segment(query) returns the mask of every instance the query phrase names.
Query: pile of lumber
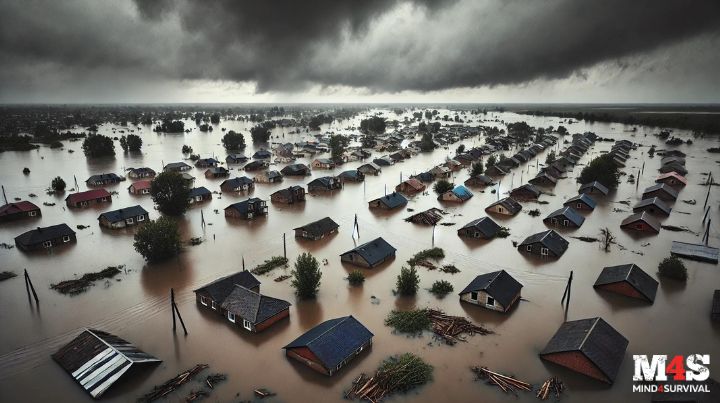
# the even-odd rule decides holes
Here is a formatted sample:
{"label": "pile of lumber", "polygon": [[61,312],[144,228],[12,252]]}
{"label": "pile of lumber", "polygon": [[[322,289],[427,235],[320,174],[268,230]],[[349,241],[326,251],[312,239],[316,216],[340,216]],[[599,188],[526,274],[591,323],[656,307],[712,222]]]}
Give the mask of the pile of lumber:
{"label": "pile of lumber", "polygon": [[208,376],[207,376],[205,381],[208,386],[210,389],[214,389],[214,387],[216,384],[226,380],[226,376],[223,374],[212,374]]}
{"label": "pile of lumber", "polygon": [[197,364],[196,366],[177,375],[173,378],[158,386],[155,386],[152,391],[138,399],[138,401],[149,403],[162,398],[173,392],[189,381],[199,373],[209,366],[206,364]]}
{"label": "pile of lumber", "polygon": [[556,399],[559,399],[561,394],[565,389],[564,383],[555,377],[551,377],[542,384],[536,395],[537,398],[541,400],[547,400],[551,395],[555,395]]}
{"label": "pile of lumber", "polygon": [[425,362],[419,357],[410,353],[406,353],[399,356],[391,357],[385,360],[377,371],[374,376],[370,377],[363,373],[353,381],[351,388],[345,394],[345,398],[366,400],[372,402],[379,402],[394,393],[401,392],[405,392],[429,382],[432,378],[433,367]]}
{"label": "pile of lumber", "polygon": [[532,385],[528,383],[491,371],[486,367],[478,367],[476,366],[471,368],[471,369],[479,379],[484,379],[488,380],[488,383],[499,387],[503,392],[517,394],[517,390],[532,391]]}
{"label": "pile of lumber", "polygon": [[465,334],[473,335],[478,334],[483,335],[492,334],[493,331],[471,322],[464,317],[448,315],[439,310],[427,309],[427,315],[432,324],[432,331],[440,338],[450,345],[454,345],[458,341],[466,341],[463,336]]}
{"label": "pile of lumber", "polygon": [[185,398],[185,402],[188,403],[201,399],[208,396],[208,393],[202,390],[198,391],[191,391],[189,395]]}

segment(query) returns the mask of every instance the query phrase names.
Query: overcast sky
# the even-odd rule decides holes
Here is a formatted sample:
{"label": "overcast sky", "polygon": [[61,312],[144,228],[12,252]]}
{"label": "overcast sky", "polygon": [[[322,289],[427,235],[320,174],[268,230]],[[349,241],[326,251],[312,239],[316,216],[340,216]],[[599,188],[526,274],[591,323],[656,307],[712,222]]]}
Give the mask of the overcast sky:
{"label": "overcast sky", "polygon": [[720,1],[716,0],[354,0],[242,0],[0,0],[0,103],[229,102],[720,102]]}

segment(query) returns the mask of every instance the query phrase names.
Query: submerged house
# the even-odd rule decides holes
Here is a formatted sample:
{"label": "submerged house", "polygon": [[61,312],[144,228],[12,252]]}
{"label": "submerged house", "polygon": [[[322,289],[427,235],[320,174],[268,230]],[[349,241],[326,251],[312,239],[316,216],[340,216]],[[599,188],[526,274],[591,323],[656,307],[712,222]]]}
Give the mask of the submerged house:
{"label": "submerged house", "polygon": [[653,303],[657,292],[658,282],[635,264],[625,264],[616,266],[604,267],[593,286],[596,289],[604,290],[629,297],[644,300],[650,303]]}
{"label": "submerged house", "polygon": [[326,158],[317,158],[312,161],[311,166],[312,169],[332,169],[335,167],[335,163],[331,160]]}
{"label": "submerged house", "polygon": [[521,299],[521,294],[522,284],[520,283],[504,270],[479,275],[459,293],[461,301],[469,303],[500,312],[507,312]]}
{"label": "submerged house", "polygon": [[266,201],[256,198],[249,198],[251,199],[232,204],[224,209],[225,217],[238,218],[249,220],[253,219],[259,216],[267,216],[268,212],[268,209]]}
{"label": "submerged house", "polygon": [[241,286],[247,289],[259,292],[261,283],[250,271],[242,271],[220,278],[195,290],[196,299],[196,303],[209,309],[220,312],[220,306],[223,302],[236,286]]}
{"label": "submerged house", "polygon": [[411,222],[418,224],[431,225],[435,225],[442,219],[443,215],[441,210],[437,208],[431,208],[422,212],[416,213],[406,219],[406,221]]}
{"label": "submerged house", "polygon": [[358,167],[357,170],[362,173],[366,175],[371,175],[376,176],[380,174],[381,172],[381,167],[377,164],[376,164],[372,162],[370,163],[366,163]]}
{"label": "submerged house", "polygon": [[554,187],[557,183],[557,178],[554,177],[546,172],[540,172],[537,176],[533,178],[528,181],[532,185],[544,187]]}
{"label": "submerged house", "polygon": [[228,177],[230,173],[226,168],[222,167],[212,167],[208,169],[204,172],[204,174],[205,178],[210,179],[223,178]]}
{"label": "submerged house", "polygon": [[303,164],[291,164],[281,169],[282,175],[287,176],[305,176],[310,175],[310,168]]}
{"label": "submerged house", "polygon": [[459,202],[464,202],[468,200],[473,197],[473,193],[468,189],[465,186],[459,185],[454,188],[438,196],[438,200],[442,201]]}
{"label": "submerged house", "polygon": [[494,182],[490,176],[480,174],[480,175],[472,176],[463,183],[467,186],[482,187],[490,186],[494,185]]}
{"label": "submerged house", "polygon": [[490,213],[513,216],[517,214],[522,210],[522,206],[514,199],[510,197],[506,197],[495,202],[491,204],[486,208],[485,207],[485,212]]}
{"label": "submerged house", "polygon": [[244,176],[242,177],[238,177],[231,179],[226,180],[221,183],[220,187],[223,192],[240,192],[249,191],[254,189],[254,182],[249,178]]}
{"label": "submerged house", "polygon": [[271,201],[273,202],[289,204],[293,204],[297,202],[305,202],[305,189],[301,186],[294,185],[287,188],[279,190],[271,194]]}
{"label": "submerged house", "polygon": [[329,320],[321,323],[308,331],[284,347],[287,356],[296,360],[316,371],[329,376],[334,374],[365,350],[371,346],[373,335],[370,331],[352,316],[348,316]]}
{"label": "submerged house", "polygon": [[210,200],[212,199],[212,194],[207,188],[203,187],[195,187],[190,190],[189,199],[189,203],[192,204]]}
{"label": "submerged house", "polygon": [[396,249],[381,237],[379,237],[371,241],[357,247],[340,255],[341,261],[365,268],[373,268],[395,257]]}
{"label": "submerged house", "polygon": [[503,176],[508,174],[508,170],[507,170],[496,164],[492,166],[487,168],[486,167],[485,174],[492,177],[496,177]]}
{"label": "submerged house", "polygon": [[417,193],[422,192],[427,188],[422,182],[415,178],[411,178],[404,181],[395,187],[396,192],[401,192],[407,194],[413,194]]}
{"label": "submerged house", "polygon": [[407,205],[408,201],[403,195],[397,192],[392,193],[384,196],[370,201],[369,204],[369,208],[375,208],[389,210],[399,208]]}
{"label": "submerged house", "polygon": [[0,223],[13,221],[27,218],[40,217],[41,215],[41,211],[39,207],[33,203],[28,201],[18,201],[0,206]]}
{"label": "submerged house", "polygon": [[585,193],[582,193],[578,195],[570,198],[562,204],[567,207],[571,207],[579,211],[592,211],[596,206],[595,200]]}
{"label": "submerged house", "polygon": [[652,186],[645,189],[642,195],[642,199],[648,199],[656,197],[664,201],[673,201],[673,202],[677,199],[678,195],[677,191],[668,185],[661,183]]}
{"label": "submerged house", "polygon": [[195,163],[195,167],[200,168],[206,168],[217,167],[219,163],[219,161],[214,158],[200,158],[202,159],[198,159]]}
{"label": "submerged house", "polygon": [[111,195],[106,189],[96,189],[83,192],[73,193],[67,196],[65,200],[68,207],[76,208],[87,207],[93,204],[106,203],[111,203],[112,201]]}
{"label": "submerged house", "polygon": [[673,171],[665,173],[658,176],[655,181],[657,183],[661,183],[677,189],[685,187],[687,184],[687,179],[683,176]]}
{"label": "submerged house", "polygon": [[354,170],[348,170],[344,171],[338,175],[338,179],[343,183],[348,182],[360,182],[364,181],[365,175],[361,172],[356,169]]}
{"label": "submerged house", "polygon": [[141,180],[131,184],[128,188],[128,193],[135,195],[146,195],[151,193],[152,181],[150,180]]}
{"label": "submerged house", "polygon": [[225,160],[227,164],[241,164],[246,162],[250,159],[249,158],[241,154],[231,154],[227,156]]}
{"label": "submerged house", "polygon": [[470,222],[458,230],[458,236],[465,237],[488,239],[492,239],[500,232],[501,228],[495,221],[488,217],[482,217],[484,218],[477,219]]}
{"label": "submerged house", "polygon": [[612,384],[616,378],[627,348],[628,340],[600,317],[564,322],[539,355],[542,359],[562,366],[579,373],[606,383]]}
{"label": "submerged house", "polygon": [[162,362],[153,356],[142,351],[127,341],[109,333],[103,331],[91,329],[85,329],[82,333],[52,355],[53,360],[61,366],[91,396],[96,399],[100,398],[107,390],[133,368]]}
{"label": "submerged house", "polygon": [[168,172],[184,172],[189,170],[193,167],[184,162],[172,162],[174,163],[169,163],[163,167],[163,171]]}
{"label": "submerged house", "polygon": [[605,196],[609,194],[609,189],[601,183],[596,181],[581,185],[578,192],[582,194],[599,195]]}
{"label": "submerged house", "polygon": [[571,207],[567,206],[550,213],[543,221],[547,226],[579,228],[584,222],[585,218]]}
{"label": "submerged house", "polygon": [[113,173],[108,174],[103,174],[93,175],[88,179],[86,181],[87,186],[101,186],[119,183],[125,179]]}
{"label": "submerged house", "polygon": [[652,197],[654,198],[644,199],[637,203],[633,208],[634,213],[646,212],[657,215],[664,216],[669,216],[671,212],[671,208],[666,205],[663,201],[656,197]]}
{"label": "submerged house", "polygon": [[104,227],[111,229],[115,229],[124,228],[128,226],[133,226],[145,222],[149,217],[148,213],[141,205],[137,205],[126,208],[105,212],[98,217],[99,224]]}
{"label": "submerged house", "polygon": [[308,192],[317,191],[329,191],[342,188],[342,184],[341,181],[334,177],[327,176],[323,177],[317,178],[308,183]]}
{"label": "submerged house", "polygon": [[339,225],[329,217],[326,217],[300,227],[294,228],[295,233],[295,237],[313,240],[319,240],[338,231]]}
{"label": "submerged house", "polygon": [[254,177],[254,181],[260,183],[277,183],[282,181],[283,179],[282,175],[278,171],[274,170],[269,170],[261,173]]}
{"label": "submerged house", "polygon": [[553,230],[549,230],[534,234],[526,238],[523,242],[518,245],[518,250],[522,253],[532,254],[544,257],[558,258],[564,254],[569,245],[568,241],[566,240],[559,234]]}
{"label": "submerged house", "polygon": [[272,153],[270,151],[263,149],[261,149],[254,153],[252,157],[254,159],[269,159],[272,157]]}
{"label": "submerged house", "polygon": [[15,237],[15,244],[20,250],[27,251],[39,250],[62,246],[67,244],[76,243],[76,233],[66,223],[45,227],[38,227]]}
{"label": "submerged house", "polygon": [[534,185],[530,184],[525,184],[510,191],[510,195],[513,199],[518,200],[533,200],[538,199],[542,192]]}
{"label": "submerged house", "polygon": [[243,167],[243,168],[246,172],[257,171],[265,169],[270,165],[265,161],[263,160],[256,160],[251,162],[250,162]]}
{"label": "submerged house", "polygon": [[633,214],[626,218],[621,222],[620,227],[626,230],[633,230],[642,232],[659,233],[661,227],[659,222],[647,212],[643,211],[644,212]]}
{"label": "submerged house", "polygon": [[128,177],[132,179],[136,179],[153,178],[156,176],[156,172],[152,169],[147,167],[142,167],[140,168],[130,168],[128,171]]}

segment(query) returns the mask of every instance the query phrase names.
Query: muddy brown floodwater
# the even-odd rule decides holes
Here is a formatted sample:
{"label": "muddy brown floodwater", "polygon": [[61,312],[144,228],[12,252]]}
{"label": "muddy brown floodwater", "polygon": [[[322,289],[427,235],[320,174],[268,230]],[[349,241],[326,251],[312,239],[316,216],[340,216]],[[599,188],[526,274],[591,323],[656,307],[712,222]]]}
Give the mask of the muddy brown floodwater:
{"label": "muddy brown floodwater", "polygon": [[[567,126],[571,133],[593,131],[602,137],[627,138],[644,146],[632,151],[625,172],[635,174],[645,161],[645,172],[638,187],[623,177],[618,190],[600,202],[579,230],[565,232],[570,236],[597,236],[601,227],[610,226],[624,250],[615,245],[608,254],[596,245],[569,238],[569,250],[557,261],[533,260],[518,253],[511,243],[546,228],[541,219],[578,191],[574,179],[583,167],[578,166],[553,189],[555,196],[541,196],[549,204],[525,203],[523,213],[499,223],[510,228],[511,237],[482,243],[458,238],[457,228],[485,214],[484,210],[498,195],[478,191],[466,204],[441,206],[450,213],[443,220],[457,225],[435,227],[435,244],[447,252],[444,262],[456,265],[462,271],[454,276],[418,267],[422,287],[415,299],[393,297],[394,280],[407,258],[432,244],[432,228],[406,223],[407,210],[379,214],[369,210],[366,203],[394,187],[401,178],[430,168],[454,153],[458,143],[383,169],[382,174],[324,196],[310,196],[303,206],[270,205],[268,217],[248,222],[226,220],[222,213],[227,205],[247,197],[225,194],[190,210],[179,221],[184,239],[201,235],[206,241],[198,246],[188,246],[178,259],[148,267],[132,247],[132,231],[102,231],[96,222],[100,209],[67,210],[61,196],[47,196],[44,191],[53,176],[61,175],[71,188],[74,174],[84,191],[84,180],[92,174],[107,172],[123,173],[123,168],[148,166],[160,172],[163,163],[182,160],[181,145],[188,144],[204,158],[214,154],[224,161],[220,127],[248,132],[245,122],[224,121],[212,132],[162,136],[142,127],[143,147],[141,155],[124,155],[119,147],[116,158],[87,161],[78,142],[65,143],[65,149],[0,153],[0,180],[9,196],[30,200],[42,207],[42,219],[0,225],[0,242],[13,243],[14,236],[39,225],[89,225],[87,229],[77,231],[78,244],[49,254],[24,254],[15,249],[0,249],[0,269],[20,273],[27,268],[39,293],[40,309],[30,306],[21,275],[0,284],[0,402],[83,402],[92,400],[49,356],[87,326],[119,335],[163,360],[162,364],[120,381],[101,398],[107,402],[129,402],[195,363],[209,363],[212,372],[227,373],[228,381],[215,388],[209,400],[227,402],[253,398],[252,389],[265,386],[278,394],[269,402],[341,402],[342,392],[360,372],[373,372],[385,356],[414,351],[435,367],[434,382],[392,401],[481,401],[485,402],[536,401],[532,393],[521,393],[519,399],[475,380],[469,366],[482,365],[536,384],[555,374],[569,386],[563,402],[649,401],[649,395],[632,393],[633,354],[678,354],[705,353],[720,358],[720,328],[708,319],[713,289],[720,288],[720,272],[716,265],[686,261],[690,275],[686,284],[661,280],[655,304],[649,305],[594,291],[592,285],[603,266],[634,262],[656,278],[657,264],[668,255],[672,240],[701,241],[694,233],[662,231],[657,236],[641,237],[621,231],[618,226],[646,187],[654,183],[661,157],[647,158],[648,145],[666,148],[652,135],[657,129],[639,127],[634,134],[621,125],[576,123]],[[229,327],[224,320],[196,307],[192,289],[240,269],[242,255],[250,268],[271,256],[282,254],[282,233],[287,234],[288,257],[292,260],[301,252],[310,251],[319,259],[328,259],[317,300],[296,301],[289,281],[274,283],[282,268],[260,278],[262,293],[291,301],[290,317],[260,334],[247,334]],[[614,386],[601,384],[540,360],[537,355],[564,320],[560,301],[570,269],[575,273],[569,319],[602,316],[630,341]],[[323,320],[353,314],[375,334],[373,348],[330,379],[286,358],[281,347]],[[429,334],[414,339],[395,334],[382,323],[390,310],[416,307],[437,307],[451,314],[466,316],[495,330],[495,335],[470,337],[467,342],[452,346],[437,344]],[[441,300],[426,291],[436,279],[448,279],[458,292],[478,274],[504,268],[523,284],[523,301],[507,316],[458,302],[456,292]],[[715,137],[676,147],[686,153],[689,185],[680,193],[680,199],[696,199],[696,206],[678,202],[664,224],[684,226],[700,234],[705,191],[702,172],[717,171],[719,157],[704,150],[719,145]],[[368,278],[362,287],[349,287],[345,279],[351,268],[340,264],[339,254],[353,247],[352,222],[357,213],[362,243],[380,235],[398,249],[395,261],[365,272]],[[129,271],[72,298],[49,289],[51,283],[122,263]],[[340,233],[322,241],[309,243],[294,240],[292,228],[328,216],[340,224]],[[139,203],[157,219],[150,196],[136,197],[127,194],[128,181],[107,188],[118,192],[108,210]],[[526,181],[538,171],[534,161],[546,159],[545,152],[501,180],[501,193]],[[179,306],[190,335],[172,334],[168,294],[174,286]],[[524,120],[537,127],[558,126],[559,119],[523,116],[510,113],[492,113],[487,117],[508,122]],[[292,184],[305,185],[310,178],[286,178],[281,184],[258,184],[252,196],[269,200],[270,193]],[[713,188],[710,198],[712,225],[709,244],[719,245],[718,188]],[[411,197],[408,207],[417,211],[439,205],[434,194]],[[205,180],[202,169],[193,168],[196,184],[218,192],[221,180]],[[581,159],[581,165],[611,147],[612,142],[599,142]],[[301,141],[305,134],[289,134],[290,129],[275,129],[281,141]],[[355,161],[332,171],[314,170],[312,178],[338,172],[361,164]],[[322,130],[340,132],[358,122],[344,122]],[[179,402],[191,389],[187,386],[166,400]],[[456,181],[465,181],[468,169],[456,173]],[[531,217],[526,210],[539,208],[541,217]],[[99,133],[113,135],[112,127],[104,125]],[[463,142],[469,147],[484,141],[479,138]],[[201,210],[210,226],[201,229]],[[248,134],[248,157],[255,151]],[[22,167],[29,167],[32,173],[23,176]],[[232,167],[232,176],[245,174]],[[689,133],[673,133],[688,139]],[[374,295],[381,303],[370,303]]]}

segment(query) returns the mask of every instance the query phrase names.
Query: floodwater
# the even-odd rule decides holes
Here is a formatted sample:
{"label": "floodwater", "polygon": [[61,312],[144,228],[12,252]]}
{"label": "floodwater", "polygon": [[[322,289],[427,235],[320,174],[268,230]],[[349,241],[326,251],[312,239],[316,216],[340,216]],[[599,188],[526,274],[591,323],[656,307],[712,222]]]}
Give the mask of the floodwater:
{"label": "floodwater", "polygon": [[[188,246],[177,260],[149,267],[132,248],[132,231],[102,231],[96,222],[100,209],[67,210],[61,196],[47,196],[44,191],[53,176],[61,175],[72,188],[74,174],[84,191],[84,180],[93,173],[122,172],[123,168],[148,166],[160,172],[163,163],[182,160],[181,145],[188,144],[203,157],[214,155],[224,161],[220,127],[248,132],[249,123],[226,120],[209,133],[157,135],[144,126],[142,155],[124,155],[118,145],[116,158],[87,161],[78,142],[66,143],[64,150],[41,149],[30,152],[0,153],[0,179],[10,199],[37,193],[31,200],[42,207],[42,219],[0,226],[0,242],[13,243],[14,236],[39,225],[88,225],[89,229],[77,230],[78,244],[49,254],[24,254],[15,249],[0,249],[0,270],[28,271],[41,298],[38,310],[29,303],[21,276],[0,283],[0,402],[83,402],[92,400],[49,356],[87,326],[118,334],[164,362],[120,381],[103,396],[103,402],[129,402],[195,363],[208,363],[212,372],[227,373],[228,381],[216,387],[207,400],[225,402],[253,399],[252,390],[263,386],[277,393],[271,402],[341,402],[344,389],[362,372],[373,372],[386,356],[406,352],[417,353],[435,367],[435,381],[393,401],[536,401],[532,393],[523,393],[517,398],[476,380],[468,367],[479,364],[538,385],[549,376],[557,375],[569,386],[563,402],[649,401],[649,395],[632,393],[633,354],[709,354],[720,358],[720,328],[708,319],[713,289],[720,288],[720,272],[716,265],[686,261],[690,277],[686,284],[662,280],[653,306],[593,290],[592,285],[603,266],[634,262],[656,278],[657,263],[668,255],[672,240],[700,242],[700,235],[662,230],[657,236],[637,236],[618,229],[645,188],[653,183],[661,157],[647,158],[647,146],[633,151],[625,172],[635,174],[644,162],[646,167],[638,187],[623,180],[618,190],[600,202],[579,230],[566,231],[568,236],[597,236],[600,228],[608,226],[618,238],[610,253],[599,250],[598,245],[569,238],[570,248],[556,261],[534,260],[518,253],[511,243],[546,228],[541,219],[576,193],[580,165],[552,190],[555,196],[542,196],[549,204],[525,203],[521,215],[497,222],[511,229],[511,237],[484,242],[458,238],[457,228],[484,215],[484,208],[499,196],[478,190],[466,204],[441,206],[449,212],[442,222],[455,222],[456,226],[436,226],[433,243],[446,251],[445,261],[462,269],[457,275],[444,274],[418,267],[422,288],[414,299],[393,297],[395,279],[405,261],[418,251],[433,246],[432,228],[406,223],[407,210],[379,213],[369,210],[366,203],[392,189],[402,177],[431,168],[453,153],[459,143],[382,169],[382,174],[328,195],[310,196],[304,206],[270,205],[268,217],[248,222],[226,220],[222,213],[227,204],[244,199],[246,195],[216,194],[210,203],[194,206],[179,221],[185,239],[200,235],[205,241],[200,246]],[[290,317],[260,334],[248,334],[232,328],[221,318],[196,306],[192,290],[217,278],[240,270],[243,255],[248,269],[274,255],[282,255],[282,233],[286,233],[289,260],[308,250],[320,260],[327,259],[318,298],[310,301],[296,301],[289,281],[273,282],[283,269],[260,277],[262,293],[291,301]],[[601,316],[631,341],[614,385],[608,386],[539,360],[537,355],[564,320],[560,300],[571,269],[574,273],[569,320]],[[352,314],[375,334],[373,347],[330,379],[286,358],[281,347],[321,321]],[[465,316],[494,330],[496,335],[476,336],[454,346],[438,344],[429,333],[415,339],[396,334],[382,323],[390,310],[416,307],[437,307],[451,314]],[[440,300],[426,290],[437,279],[448,279],[459,292],[475,275],[503,268],[524,284],[522,303],[507,315],[460,303],[455,292]],[[689,184],[680,194],[680,199],[696,199],[696,206],[678,201],[666,223],[702,233],[702,213],[707,187],[700,186],[711,169],[717,178],[717,157],[704,151],[718,143],[713,137],[676,147],[686,153]],[[352,224],[357,213],[362,243],[381,235],[399,250],[395,261],[365,272],[368,279],[362,287],[350,288],[345,279],[352,267],[340,265],[339,254],[354,247]],[[72,298],[48,289],[51,283],[123,263],[129,271]],[[572,133],[590,130],[603,137],[628,138],[645,146],[659,142],[651,134],[659,129],[639,127],[637,133],[627,133],[622,125],[580,122],[566,126]],[[340,233],[319,242],[295,241],[292,228],[327,216],[340,223]],[[134,197],[127,193],[128,181],[108,188],[118,192],[108,210],[140,203],[157,218],[150,196]],[[503,178],[500,187],[502,193],[534,176],[545,153]],[[534,126],[558,126],[559,119],[522,116],[509,113],[489,113],[486,120],[525,121]],[[172,333],[169,290],[174,287],[178,304],[190,334]],[[310,182],[309,178],[286,178],[281,184],[258,184],[252,195],[266,199],[279,188]],[[718,190],[713,187],[710,200],[712,222],[710,244],[719,245]],[[414,196],[407,206],[417,211],[440,205],[434,194]],[[218,192],[221,180],[205,180],[202,169],[192,168],[197,185]],[[181,402],[191,389],[200,389],[199,378],[166,400]],[[305,135],[277,128],[278,141],[301,141]],[[613,144],[599,142],[580,160],[582,165]],[[331,171],[314,170],[313,178],[360,166],[356,161]],[[358,123],[345,121],[322,130],[339,132]],[[457,184],[468,178],[467,169],[455,174]],[[256,150],[247,134],[248,157]],[[539,208],[542,216],[533,218],[526,211]],[[469,139],[466,146],[479,145],[483,139]],[[209,226],[201,229],[201,210]],[[112,127],[102,126],[101,133],[112,134]],[[41,206],[45,201],[58,203],[53,207]],[[26,166],[32,170],[26,177],[21,171]],[[244,175],[233,166],[232,175]],[[370,303],[374,295],[381,303]]]}

